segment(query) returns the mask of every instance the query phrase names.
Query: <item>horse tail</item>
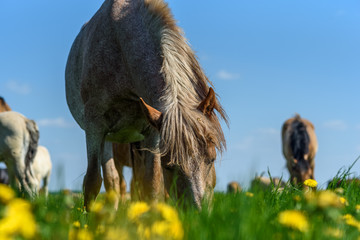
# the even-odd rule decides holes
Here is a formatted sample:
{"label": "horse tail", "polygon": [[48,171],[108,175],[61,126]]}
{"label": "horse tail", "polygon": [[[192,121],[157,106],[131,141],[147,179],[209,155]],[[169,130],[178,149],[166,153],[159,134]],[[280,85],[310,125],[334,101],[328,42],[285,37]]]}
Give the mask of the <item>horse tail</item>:
{"label": "horse tail", "polygon": [[31,176],[33,176],[33,174],[31,170],[31,164],[33,163],[37,150],[39,137],[39,133],[38,128],[35,122],[36,121],[30,120],[28,119],[26,122],[26,128],[29,134],[29,142],[27,151],[25,157],[25,172],[30,172]]}
{"label": "horse tail", "polygon": [[294,120],[291,125],[292,132],[290,138],[290,145],[293,155],[293,157],[299,161],[304,159],[304,155],[308,153],[309,151],[309,147],[310,139],[308,134],[306,128],[305,124],[301,121],[300,115],[296,115]]}

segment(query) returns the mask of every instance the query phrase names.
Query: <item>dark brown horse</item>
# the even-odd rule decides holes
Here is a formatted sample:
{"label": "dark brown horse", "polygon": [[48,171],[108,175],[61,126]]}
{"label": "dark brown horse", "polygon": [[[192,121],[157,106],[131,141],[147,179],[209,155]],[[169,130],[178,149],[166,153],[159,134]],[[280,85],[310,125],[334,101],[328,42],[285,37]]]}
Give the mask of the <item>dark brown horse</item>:
{"label": "dark brown horse", "polygon": [[[183,196],[200,208],[201,201],[209,196],[213,190],[208,183],[215,183],[214,164],[217,149],[221,152],[225,146],[225,140],[215,109],[224,120],[226,115],[218,101],[209,81],[203,72],[194,53],[187,43],[182,31],[175,23],[169,8],[162,0],[106,0],[98,11],[88,23],[84,25],[74,42],[69,55],[65,74],[67,103],[73,116],[81,128],[85,130],[88,160],[87,172],[84,181],[84,201],[86,206],[97,196],[102,182],[100,171],[102,166],[104,173],[106,190],[113,189],[120,194],[119,177],[112,155],[112,146],[108,141],[124,143],[140,142],[143,147],[144,160],[141,164],[145,172],[138,183],[141,187],[144,198],[153,199],[162,198],[163,185],[171,195]],[[175,180],[175,187],[170,191]]]}
{"label": "dark brown horse", "polygon": [[283,124],[282,131],[282,144],[283,154],[287,162],[287,167],[289,171],[291,178],[292,183],[297,184],[301,184],[307,179],[314,179],[314,170],[315,162],[314,160],[318,147],[317,139],[315,133],[313,124],[309,121],[300,117],[300,115],[296,115],[295,117],[289,119]]}

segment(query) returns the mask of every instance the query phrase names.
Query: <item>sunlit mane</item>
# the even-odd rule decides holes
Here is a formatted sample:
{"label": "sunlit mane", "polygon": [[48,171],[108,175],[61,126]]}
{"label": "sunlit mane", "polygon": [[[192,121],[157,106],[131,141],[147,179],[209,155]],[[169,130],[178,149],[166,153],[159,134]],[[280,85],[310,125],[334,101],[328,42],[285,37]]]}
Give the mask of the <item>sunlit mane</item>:
{"label": "sunlit mane", "polygon": [[[225,139],[218,118],[214,113],[211,119],[206,119],[197,108],[199,104],[206,96],[212,83],[208,80],[200,66],[194,53],[188,44],[181,29],[177,25],[166,3],[161,0],[145,0],[144,9],[144,17],[150,33],[154,41],[157,42],[163,59],[161,72],[165,80],[166,84],[162,100],[166,109],[162,109],[163,113],[163,124],[161,130],[161,136],[162,142],[160,147],[162,154],[170,154],[172,163],[178,164],[186,169],[189,164],[190,157],[197,157],[204,154],[205,141],[209,133],[220,153],[226,146]],[[215,108],[222,118],[226,121],[226,115],[218,101]]]}

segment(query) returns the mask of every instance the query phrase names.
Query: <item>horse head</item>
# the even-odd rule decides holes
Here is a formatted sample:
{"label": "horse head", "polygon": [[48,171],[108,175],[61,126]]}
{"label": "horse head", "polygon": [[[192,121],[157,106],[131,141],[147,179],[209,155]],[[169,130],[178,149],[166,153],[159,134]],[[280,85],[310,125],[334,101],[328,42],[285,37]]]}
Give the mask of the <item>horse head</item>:
{"label": "horse head", "polygon": [[309,179],[314,179],[314,175],[313,168],[312,169],[310,165],[308,160],[302,159],[298,160],[294,158],[292,162],[292,166],[291,172],[292,180],[295,184],[302,183],[306,180]]}
{"label": "horse head", "polygon": [[[216,181],[216,176],[214,164],[217,153],[216,149],[220,146],[218,138],[214,135],[216,131],[211,128],[213,124],[213,112],[216,105],[216,98],[215,93],[211,87],[206,97],[199,104],[194,115],[197,126],[195,134],[198,138],[197,141],[199,149],[191,149],[192,146],[187,146],[186,151],[182,151],[183,155],[181,160],[177,159],[178,155],[171,151],[162,152],[161,163],[163,172],[165,188],[170,195],[178,198],[183,197],[193,203],[200,209],[203,200],[211,200]],[[141,100],[141,106],[144,113],[150,124],[160,132],[164,126],[164,114],[147,104],[142,98]],[[183,146],[174,146],[174,151]],[[184,136],[172,136],[182,138]],[[177,133],[187,135],[185,133]],[[167,144],[165,141],[163,144]]]}

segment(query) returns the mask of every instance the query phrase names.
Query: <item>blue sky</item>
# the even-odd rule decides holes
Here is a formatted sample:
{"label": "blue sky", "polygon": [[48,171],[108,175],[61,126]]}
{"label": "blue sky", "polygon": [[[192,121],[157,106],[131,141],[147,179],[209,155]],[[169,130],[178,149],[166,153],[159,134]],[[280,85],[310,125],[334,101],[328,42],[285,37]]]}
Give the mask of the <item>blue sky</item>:
{"label": "blue sky", "polygon": [[[224,126],[229,150],[217,161],[218,190],[224,190],[228,181],[236,180],[246,185],[254,175],[270,169],[272,175],[288,177],[284,159],[281,153],[280,131],[282,123],[296,112],[314,123],[319,143],[319,150],[316,158],[315,177],[322,186],[342,167],[350,165],[360,153],[360,2],[355,0],[340,1],[332,0],[305,1],[267,0],[243,1],[234,0],[214,1],[169,0],[169,5],[197,55],[208,77],[212,80],[230,119],[230,128]],[[67,188],[80,189],[86,168],[85,138],[83,132],[75,123],[67,107],[65,99],[64,72],[67,56],[72,43],[83,24],[88,21],[101,5],[103,1],[85,0],[46,1],[42,0],[24,1],[1,0],[0,8],[0,93],[13,109],[37,121],[40,129],[40,143],[50,150],[54,167],[50,189]],[[353,169],[355,174],[359,174],[360,162]],[[129,180],[130,172],[128,168],[125,174]]]}

